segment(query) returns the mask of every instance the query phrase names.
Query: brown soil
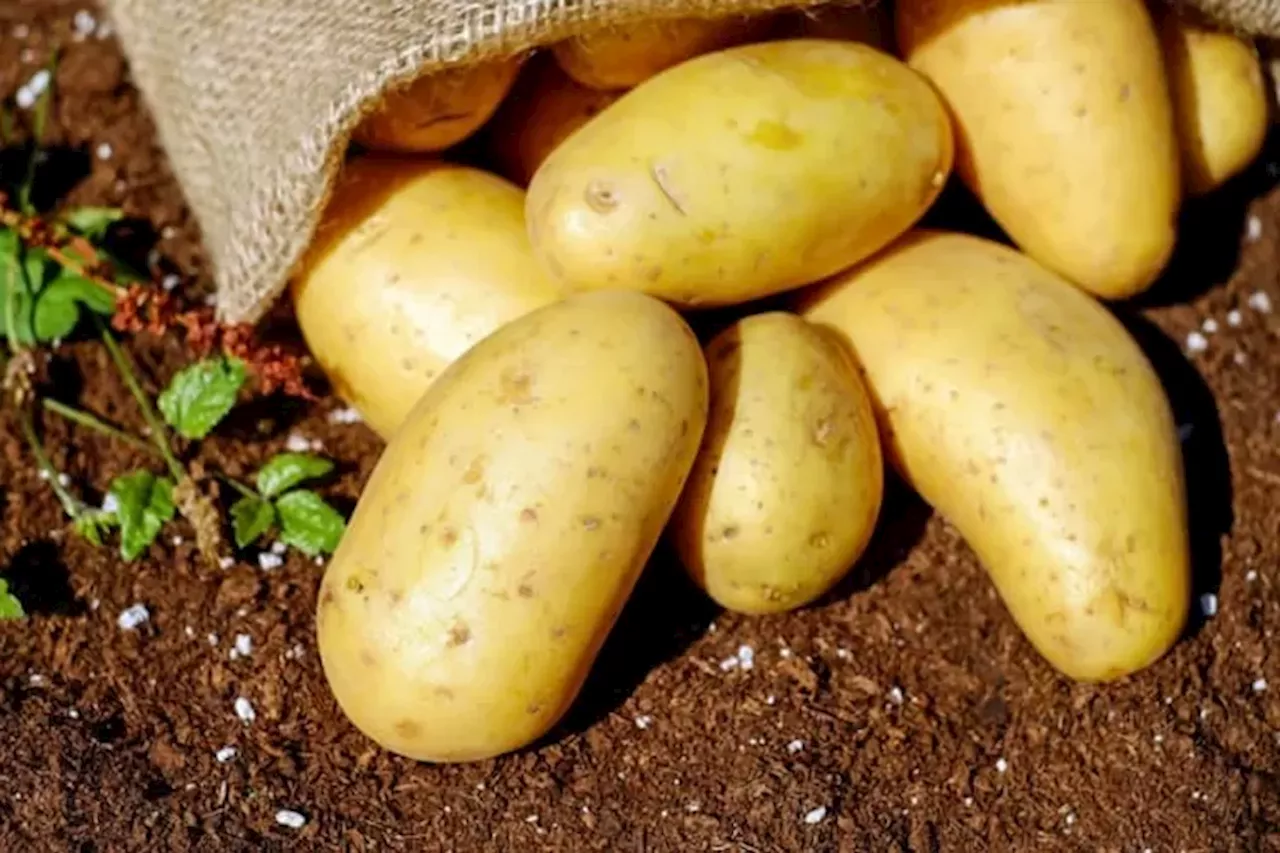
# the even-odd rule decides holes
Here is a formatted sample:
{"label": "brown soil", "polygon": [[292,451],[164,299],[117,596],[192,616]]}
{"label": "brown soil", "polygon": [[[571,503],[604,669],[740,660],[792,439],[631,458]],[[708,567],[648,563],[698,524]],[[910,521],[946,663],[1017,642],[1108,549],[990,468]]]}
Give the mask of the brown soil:
{"label": "brown soil", "polygon": [[[198,562],[187,531],[133,565],[62,534],[59,510],[7,417],[0,425],[0,566],[35,616],[0,628],[0,850],[72,850],[775,851],[935,850],[1280,851],[1280,606],[1280,315],[1260,310],[1259,291],[1280,308],[1280,193],[1266,191],[1280,172],[1280,145],[1250,175],[1187,216],[1187,245],[1152,305],[1129,313],[1162,371],[1185,429],[1200,594],[1216,594],[1219,608],[1150,671],[1108,687],[1072,685],[1051,671],[1020,636],[958,535],[910,496],[894,493],[881,532],[855,581],[820,606],[773,619],[719,616],[685,585],[668,560],[654,562],[565,729],[536,749],[488,763],[436,768],[382,753],[347,724],[327,692],[315,650],[312,614],[320,568],[296,554],[272,572],[251,560],[223,571]],[[0,2],[0,92],[12,92],[30,77],[52,43],[64,43],[50,172],[65,181],[75,202],[119,205],[159,232],[158,253],[192,288],[208,285],[198,238],[113,39],[72,37],[75,5]],[[317,440],[346,466],[335,493],[350,506],[380,447],[364,426],[330,424],[330,400],[312,407],[259,406],[202,451],[234,473],[248,471],[296,433]],[[55,366],[58,394],[137,427],[135,411],[97,344],[62,347]],[[51,420],[45,426],[59,465],[90,493],[144,460],[126,448]],[[176,342],[150,340],[134,350],[157,382],[184,360]],[[137,631],[121,630],[116,617],[137,602],[151,615]],[[1183,357],[1187,336],[1214,320],[1206,351]],[[300,830],[276,823],[280,808],[306,816]],[[249,657],[229,655],[238,633],[253,639]],[[241,695],[257,710],[247,725],[232,710]],[[742,649],[754,652],[753,666],[730,665]]]}

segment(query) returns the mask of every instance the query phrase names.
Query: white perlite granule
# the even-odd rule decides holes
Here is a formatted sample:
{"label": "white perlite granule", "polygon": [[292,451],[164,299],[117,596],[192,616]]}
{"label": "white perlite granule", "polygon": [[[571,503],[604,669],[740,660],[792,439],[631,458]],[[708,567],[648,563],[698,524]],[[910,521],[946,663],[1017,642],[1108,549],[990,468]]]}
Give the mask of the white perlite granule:
{"label": "white perlite granule", "polygon": [[243,722],[247,724],[253,722],[256,718],[256,713],[250,701],[242,696],[236,699],[234,703],[234,710],[237,717]]}
{"label": "white perlite granule", "polygon": [[293,829],[298,829],[302,827],[306,824],[306,817],[300,813],[296,811],[288,809],[282,809],[277,811],[275,818],[277,824]]}
{"label": "white perlite granule", "polygon": [[124,630],[133,630],[137,628],[142,624],[149,620],[149,611],[145,605],[139,603],[131,606],[120,613],[117,620],[118,626]]}

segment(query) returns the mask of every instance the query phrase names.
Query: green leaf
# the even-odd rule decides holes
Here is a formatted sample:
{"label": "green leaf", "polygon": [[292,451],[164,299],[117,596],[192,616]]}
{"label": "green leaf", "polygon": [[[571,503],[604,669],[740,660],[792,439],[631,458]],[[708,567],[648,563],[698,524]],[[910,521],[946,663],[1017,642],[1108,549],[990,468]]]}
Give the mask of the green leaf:
{"label": "green leaf", "polygon": [[235,404],[238,393],[246,378],[246,371],[242,361],[219,356],[195,363],[176,374],[168,387],[158,398],[158,406],[166,421],[185,437],[193,439],[203,438],[223,419]]}
{"label": "green leaf", "polygon": [[158,477],[147,471],[138,471],[117,478],[112,482],[109,491],[118,501],[117,513],[121,532],[121,554],[124,559],[131,561],[143,553],[155,540],[164,524],[175,516],[175,508],[172,497],[173,483],[168,478]]}
{"label": "green leaf", "polygon": [[70,209],[62,215],[62,221],[68,226],[91,241],[99,241],[105,236],[111,225],[123,218],[123,211],[118,208],[85,206]]}
{"label": "green leaf", "polygon": [[304,453],[285,452],[277,455],[267,462],[257,473],[256,484],[260,493],[269,498],[275,497],[305,481],[320,478],[331,472],[334,466],[332,461],[316,455]]}
{"label": "green leaf", "polygon": [[316,556],[323,553],[333,553],[345,532],[345,521],[339,513],[314,492],[307,490],[297,490],[283,495],[276,503],[281,529],[281,541],[304,552],[309,556]]}
{"label": "green leaf", "polygon": [[47,251],[40,247],[27,248],[23,255],[23,269],[26,276],[26,281],[28,292],[34,295],[40,293],[50,277],[55,267]]}
{"label": "green leaf", "polygon": [[0,578],[0,621],[11,620],[20,620],[26,615],[21,603],[9,590],[8,583],[5,579]]}
{"label": "green leaf", "polygon": [[234,536],[237,548],[243,548],[259,539],[275,523],[276,513],[271,503],[265,499],[253,497],[244,497],[235,503],[231,509]]}
{"label": "green leaf", "polygon": [[115,302],[111,293],[88,279],[73,273],[64,272],[43,288],[37,299],[33,319],[34,332],[38,341],[47,342],[69,336],[81,318],[81,308],[85,307],[103,316],[109,316],[114,312]]}
{"label": "green leaf", "polygon": [[119,525],[119,519],[114,511],[110,512],[103,510],[90,510],[81,514],[73,523],[73,528],[76,533],[92,544],[101,547],[110,531]]}

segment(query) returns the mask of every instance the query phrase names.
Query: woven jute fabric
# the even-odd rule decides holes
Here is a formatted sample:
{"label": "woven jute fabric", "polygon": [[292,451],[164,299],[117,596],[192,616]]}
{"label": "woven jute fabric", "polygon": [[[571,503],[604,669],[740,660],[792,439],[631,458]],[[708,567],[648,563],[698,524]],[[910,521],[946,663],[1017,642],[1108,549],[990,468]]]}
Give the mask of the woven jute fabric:
{"label": "woven jute fabric", "polygon": [[[201,229],[213,266],[221,320],[256,323],[279,296],[312,237],[354,127],[388,89],[435,70],[513,55],[597,28],[682,16],[715,17],[814,4],[812,0],[371,0],[106,0],[107,10],[119,34],[136,83],[151,109],[159,136]],[[1193,0],[1215,19],[1252,34],[1280,36],[1280,0]]]}

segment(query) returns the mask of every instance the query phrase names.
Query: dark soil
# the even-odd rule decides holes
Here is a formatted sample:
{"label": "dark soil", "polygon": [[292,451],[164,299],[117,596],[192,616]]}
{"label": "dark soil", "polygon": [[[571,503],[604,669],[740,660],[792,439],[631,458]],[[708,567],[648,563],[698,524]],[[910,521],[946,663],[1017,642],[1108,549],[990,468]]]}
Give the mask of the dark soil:
{"label": "dark soil", "polygon": [[[313,606],[321,569],[296,553],[270,572],[251,559],[226,570],[207,567],[194,554],[189,531],[161,543],[135,565],[65,535],[58,507],[7,417],[0,425],[0,567],[35,615],[0,628],[0,850],[707,851],[1280,851],[1280,507],[1280,319],[1256,293],[1267,294],[1280,313],[1280,193],[1268,191],[1280,169],[1280,148],[1273,145],[1263,163],[1229,191],[1188,211],[1186,248],[1148,306],[1129,313],[1169,383],[1186,439],[1200,594],[1218,596],[1174,651],[1147,671],[1112,686],[1074,686],[1044,664],[1014,627],[973,557],[952,529],[907,494],[893,494],[877,541],[854,582],[820,606],[774,619],[717,615],[660,560],[645,578],[565,730],[535,750],[488,763],[430,767],[383,753],[345,722],[326,689],[313,642]],[[0,92],[12,92],[32,76],[53,43],[65,44],[52,139],[60,148],[50,165],[77,203],[120,205],[160,235],[157,250],[192,292],[209,284],[198,236],[112,38],[73,37],[75,6],[3,0],[0,4]],[[330,423],[328,401],[309,407],[258,407],[202,451],[235,474],[250,470],[296,435],[317,440],[347,467],[334,492],[350,506],[380,447],[364,426]],[[54,370],[59,395],[137,428],[136,413],[97,344],[61,347]],[[44,427],[58,463],[91,496],[114,476],[149,461],[117,444],[49,419]],[[151,379],[160,382],[186,358],[175,341],[143,341],[133,347]],[[118,614],[140,602],[151,617],[135,631],[118,627]],[[237,696],[249,699],[257,718],[246,724],[232,710]],[[304,815],[301,829],[276,823],[281,808]],[[1200,329],[1208,348],[1187,356],[1188,334]],[[252,638],[251,655],[231,657],[239,633]]]}

